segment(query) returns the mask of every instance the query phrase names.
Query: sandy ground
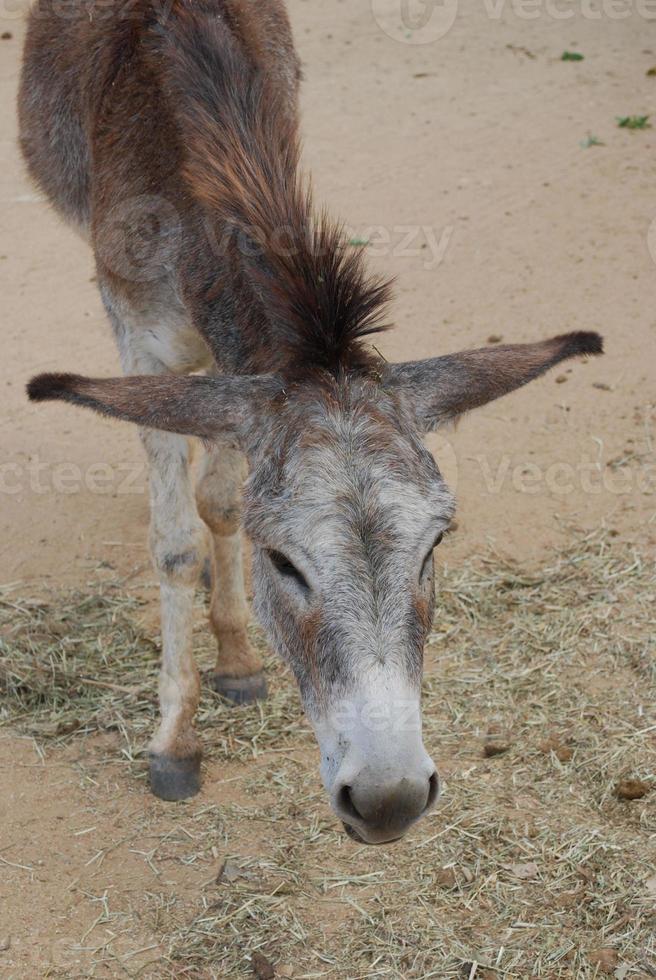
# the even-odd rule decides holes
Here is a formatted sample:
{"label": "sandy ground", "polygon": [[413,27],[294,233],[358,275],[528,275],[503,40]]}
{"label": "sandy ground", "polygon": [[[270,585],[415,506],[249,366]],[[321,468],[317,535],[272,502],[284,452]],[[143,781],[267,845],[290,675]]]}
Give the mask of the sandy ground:
{"label": "sandy ground", "polygon": [[[432,443],[459,499],[459,529],[442,557],[452,563],[491,544],[503,554],[533,562],[568,539],[572,526],[591,530],[603,523],[648,549],[656,543],[655,473],[644,463],[653,433],[656,322],[654,132],[619,129],[615,117],[655,112],[656,25],[631,6],[623,19],[573,2],[561,5],[572,17],[555,17],[539,4],[529,19],[519,7],[461,0],[452,28],[430,43],[421,43],[421,30],[384,30],[375,15],[395,3],[288,0],[306,76],[303,93],[307,161],[321,196],[370,247],[372,266],[397,277],[394,330],[379,340],[388,358],[405,359],[486,344],[492,336],[520,342],[574,329],[597,329],[606,337],[607,357],[585,364],[573,364],[464,420],[456,431],[434,437]],[[24,27],[16,7],[4,5],[0,14],[0,71],[2,374],[3,405],[0,468],[0,583],[19,583],[23,593],[91,581],[99,566],[151,582],[145,543],[148,514],[145,473],[134,431],[64,407],[32,407],[24,397],[24,383],[33,372],[61,369],[103,375],[118,372],[117,359],[93,281],[93,263],[86,246],[52,214],[26,179],[16,147],[15,97]],[[74,941],[79,944],[99,913],[86,892],[86,863],[104,838],[150,811],[165,829],[168,811],[106,763],[92,786],[80,772],[78,753],[102,751],[95,743],[49,752],[45,764],[35,745],[5,731],[0,738],[0,852],[12,845],[0,882],[0,938],[12,936],[6,976],[40,978]],[[123,890],[144,888],[142,862],[115,868]],[[196,887],[193,867],[178,871],[174,884],[181,893]],[[107,801],[88,836],[84,809]],[[581,63],[561,61],[565,49],[584,52]],[[30,866],[41,888],[28,888],[22,865]],[[583,146],[590,135],[603,145]],[[206,791],[219,800],[219,786]]]}

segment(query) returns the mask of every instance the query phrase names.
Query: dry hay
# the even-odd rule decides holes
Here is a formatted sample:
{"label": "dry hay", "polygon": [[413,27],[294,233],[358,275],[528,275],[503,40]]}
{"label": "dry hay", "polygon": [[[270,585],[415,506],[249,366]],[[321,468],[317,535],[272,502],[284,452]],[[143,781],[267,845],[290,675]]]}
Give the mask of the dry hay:
{"label": "dry hay", "polygon": [[[183,903],[172,890],[146,891],[140,898],[141,915],[159,948],[144,957],[119,958],[108,942],[97,948],[85,976],[220,978],[269,975],[314,978],[578,977],[652,977],[656,975],[656,734],[654,633],[656,581],[654,561],[598,532],[537,570],[528,571],[489,557],[442,574],[435,628],[428,648],[424,708],[426,741],[446,780],[440,809],[413,831],[406,842],[389,848],[358,847],[345,837],[329,813],[319,781],[313,740],[301,715],[296,690],[282,666],[270,659],[273,694],[266,704],[236,712],[206,691],[198,724],[209,755],[240,766],[243,802],[209,807],[202,797],[166,811],[171,830],[144,858],[154,869],[162,859],[195,866],[198,885],[195,903]],[[139,602],[120,586],[104,584],[95,594],[54,595],[45,601],[26,601],[7,589],[0,598],[0,684],[4,691],[0,722],[54,745],[100,730],[120,732],[126,781],[144,776],[143,753],[154,716],[157,645],[138,625]],[[644,797],[630,800],[618,798],[618,782],[631,779],[643,783]],[[199,633],[200,659],[208,668],[212,655],[210,641]]]}

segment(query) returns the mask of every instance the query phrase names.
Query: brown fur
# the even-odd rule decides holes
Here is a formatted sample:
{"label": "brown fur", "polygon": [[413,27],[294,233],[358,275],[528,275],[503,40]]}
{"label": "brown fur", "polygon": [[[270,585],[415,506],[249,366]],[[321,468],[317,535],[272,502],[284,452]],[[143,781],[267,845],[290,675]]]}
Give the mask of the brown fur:
{"label": "brown fur", "polygon": [[[348,248],[339,227],[322,215],[314,217],[311,194],[300,174],[296,90],[300,73],[283,4],[239,0],[175,0],[164,14],[152,0],[120,4],[96,19],[89,19],[86,6],[71,7],[66,35],[61,32],[51,0],[40,0],[31,17],[19,103],[22,149],[30,171],[65,216],[90,229],[103,280],[134,302],[144,291],[120,276],[123,226],[107,219],[127,199],[159,194],[176,221],[170,232],[183,237],[181,253],[188,258],[181,287],[198,329],[205,336],[219,365],[234,360],[216,319],[232,297],[238,310],[240,335],[234,340],[258,371],[265,362],[286,377],[299,377],[315,368],[331,371],[368,368],[373,361],[358,341],[381,327],[379,316],[388,296],[388,285],[365,274],[360,253]],[[207,250],[208,237],[218,255]],[[45,98],[51,113],[42,112]]]}
{"label": "brown fur", "polygon": [[395,390],[411,402],[413,413],[419,417],[422,429],[428,431],[471,410],[505,395],[534,380],[564,360],[579,356],[595,356],[603,353],[603,340],[597,333],[580,331],[561,335],[539,343],[494,346],[426,360],[395,365],[386,370],[384,382],[388,390]]}
{"label": "brown fur", "polygon": [[315,218],[310,190],[299,173],[299,140],[296,116],[290,114],[283,91],[268,84],[267,77],[242,56],[238,46],[210,17],[185,9],[184,15],[164,28],[158,48],[164,68],[164,85],[186,148],[182,172],[191,193],[204,204],[213,220],[236,228],[256,252],[256,258],[246,260],[252,287],[266,295],[268,312],[281,352],[280,374],[301,377],[314,367],[334,372],[368,367],[372,362],[359,343],[360,339],[382,328],[379,318],[390,291],[387,283],[370,278],[364,270],[361,253],[348,249],[339,226],[322,214]]}
{"label": "brown fur", "polygon": [[44,374],[32,379],[27,388],[29,398],[33,401],[58,399],[95,410],[102,414],[151,428],[212,440],[226,434],[230,440],[237,435],[245,436],[250,426],[255,401],[260,400],[263,408],[272,413],[277,399],[284,391],[279,381],[265,376],[254,379],[219,379],[211,377],[138,376],[112,379],[93,379],[71,374]]}

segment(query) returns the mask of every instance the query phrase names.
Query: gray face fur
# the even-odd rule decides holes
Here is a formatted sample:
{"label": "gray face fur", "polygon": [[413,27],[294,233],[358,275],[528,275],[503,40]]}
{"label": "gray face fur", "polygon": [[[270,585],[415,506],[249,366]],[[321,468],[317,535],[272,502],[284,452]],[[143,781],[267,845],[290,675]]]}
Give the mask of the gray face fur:
{"label": "gray face fur", "polygon": [[[424,793],[410,819],[418,818],[436,795],[428,783],[435,773],[421,739],[420,690],[424,645],[434,609],[432,549],[449,524],[455,504],[413,421],[399,402],[374,381],[360,380],[344,385],[330,381],[318,399],[316,389],[290,397],[279,423],[258,445],[245,495],[245,525],[254,547],[254,588],[259,619],[294,672],[321,748],[323,778],[337,812],[366,839],[389,839],[406,829],[393,821],[373,829],[361,816],[380,786],[395,785],[406,776],[420,781]],[[368,797],[362,807],[349,807],[342,788],[348,785],[351,801]]]}
{"label": "gray face fur", "polygon": [[[421,438],[425,432],[528,383],[568,357],[602,352],[601,337],[592,333],[572,333],[533,344],[508,345],[384,367],[369,377],[353,374],[342,380],[311,372],[302,385],[286,388],[282,379],[273,376],[201,377],[146,376],[99,380],[70,375],[40,375],[29,384],[32,399],[61,399],[152,428],[239,446],[249,457],[251,473],[245,492],[245,526],[253,543],[256,610],[276,648],[292,667],[321,749],[323,777],[334,809],[357,836],[373,844],[396,839],[434,804],[438,790],[437,774],[423,746],[421,734],[420,687],[424,643],[432,620],[434,600],[432,549],[452,518],[454,502]],[[179,712],[190,733],[198,692],[192,687]],[[175,696],[185,691],[179,670],[170,687]]]}

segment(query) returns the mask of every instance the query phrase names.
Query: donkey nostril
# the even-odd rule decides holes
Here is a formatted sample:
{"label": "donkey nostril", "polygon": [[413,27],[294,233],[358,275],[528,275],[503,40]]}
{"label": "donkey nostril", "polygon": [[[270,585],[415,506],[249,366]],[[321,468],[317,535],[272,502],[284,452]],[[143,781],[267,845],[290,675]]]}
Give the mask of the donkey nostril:
{"label": "donkey nostril", "polygon": [[424,809],[424,813],[430,810],[434,805],[438,798],[440,790],[440,784],[439,777],[436,771],[434,771],[429,780],[428,798]]}
{"label": "donkey nostril", "polygon": [[364,819],[353,802],[350,785],[343,785],[340,789],[337,795],[337,801],[343,815],[359,821]]}

